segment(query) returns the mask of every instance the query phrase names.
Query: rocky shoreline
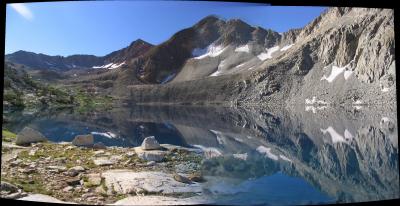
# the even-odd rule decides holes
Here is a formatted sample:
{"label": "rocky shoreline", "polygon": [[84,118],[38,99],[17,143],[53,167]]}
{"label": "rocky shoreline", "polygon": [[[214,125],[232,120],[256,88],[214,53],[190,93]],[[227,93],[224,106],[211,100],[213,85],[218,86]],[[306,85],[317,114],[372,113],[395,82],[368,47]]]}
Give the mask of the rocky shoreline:
{"label": "rocky shoreline", "polygon": [[82,146],[85,141],[78,142],[76,137],[73,142],[54,143],[33,138],[34,142],[23,146],[16,145],[21,138],[17,138],[27,130],[34,130],[26,128],[18,134],[16,139],[10,142],[2,142],[2,168],[1,197],[11,199],[65,203],[90,204],[140,204],[196,204],[207,203],[205,199],[201,197],[202,193],[201,184],[205,181],[200,171],[200,166],[205,154],[201,149],[187,148],[166,144],[158,144],[154,137],[149,137],[144,140],[142,146],[132,148],[97,146]]}

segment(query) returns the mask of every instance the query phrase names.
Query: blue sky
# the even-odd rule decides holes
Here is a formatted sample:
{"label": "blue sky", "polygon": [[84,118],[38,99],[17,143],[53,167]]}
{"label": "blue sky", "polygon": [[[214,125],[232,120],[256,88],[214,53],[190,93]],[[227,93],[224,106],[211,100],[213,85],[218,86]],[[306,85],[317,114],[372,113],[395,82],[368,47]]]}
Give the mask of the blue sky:
{"label": "blue sky", "polygon": [[102,56],[127,46],[133,41],[139,38],[153,44],[158,44],[166,40],[178,31],[191,26],[206,16],[212,14],[217,15],[224,19],[239,18],[252,25],[272,29],[278,32],[284,32],[292,28],[302,27],[318,16],[326,8],[322,7],[278,7],[259,4],[215,2],[185,1],[83,1],[81,2],[48,2],[17,4],[8,4],[6,14],[6,54],[21,50],[29,51],[51,55],[89,54]]}

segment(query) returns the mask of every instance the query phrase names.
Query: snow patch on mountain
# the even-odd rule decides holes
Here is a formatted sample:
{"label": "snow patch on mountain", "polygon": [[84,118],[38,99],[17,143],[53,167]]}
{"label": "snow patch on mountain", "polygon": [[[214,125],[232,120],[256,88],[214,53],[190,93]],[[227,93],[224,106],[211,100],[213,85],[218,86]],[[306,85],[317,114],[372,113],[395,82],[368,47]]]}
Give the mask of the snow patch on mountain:
{"label": "snow patch on mountain", "polygon": [[289,44],[291,45],[287,45],[281,48],[280,51],[285,51],[291,48],[294,44]]}
{"label": "snow patch on mountain", "polygon": [[249,47],[249,46],[247,43],[246,45],[242,45],[242,46],[236,48],[235,51],[236,52],[244,52],[249,53],[250,52]]}
{"label": "snow patch on mountain", "polygon": [[353,71],[344,71],[344,77],[346,81],[348,78],[350,78],[350,77],[353,73]]}
{"label": "snow patch on mountain", "polygon": [[244,65],[246,62],[241,64],[240,64],[235,67],[238,68]]}
{"label": "snow patch on mountain", "polygon": [[115,63],[110,63],[106,65],[98,66],[94,66],[91,68],[98,69],[106,68],[111,69],[115,69],[120,67],[125,64],[125,61],[119,64]]}
{"label": "snow patch on mountain", "polygon": [[338,76],[345,71],[345,67],[342,67],[332,66],[332,69],[330,74],[327,78],[325,75],[321,78],[321,82],[322,80],[326,80],[330,83],[332,83],[336,78]]}
{"label": "snow patch on mountain", "polygon": [[193,57],[198,57],[206,54],[207,53],[207,49],[209,48],[205,47],[207,48],[197,48],[193,49],[192,54]]}
{"label": "snow patch on mountain", "polygon": [[110,68],[107,69],[115,69],[120,67],[126,63],[124,62],[123,62],[119,64],[112,64]]}
{"label": "snow patch on mountain", "polygon": [[[193,55],[193,52],[192,50],[192,55],[195,56],[195,59],[202,59],[209,56],[210,57],[214,57],[218,56],[224,52],[228,47],[224,47],[220,45],[216,46],[215,47],[214,43],[207,47],[207,52],[199,56]],[[194,53],[195,54],[202,54],[200,53],[205,52],[201,49],[197,49]]]}
{"label": "snow patch on mountain", "polygon": [[263,61],[267,59],[271,59],[272,58],[272,54],[275,52],[279,50],[279,46],[277,46],[270,48],[266,49],[267,51],[266,53],[264,52],[260,54],[257,56],[259,59]]}
{"label": "snow patch on mountain", "polygon": [[219,71],[217,71],[213,73],[209,76],[216,76],[220,75],[221,72]]}
{"label": "snow patch on mountain", "polygon": [[322,80],[326,80],[330,83],[332,83],[340,74],[344,73],[344,78],[345,80],[349,79],[353,72],[350,68],[350,64],[355,60],[351,60],[350,63],[342,67],[340,67],[333,65],[331,71],[330,75],[327,78],[325,74],[321,79],[322,82]]}

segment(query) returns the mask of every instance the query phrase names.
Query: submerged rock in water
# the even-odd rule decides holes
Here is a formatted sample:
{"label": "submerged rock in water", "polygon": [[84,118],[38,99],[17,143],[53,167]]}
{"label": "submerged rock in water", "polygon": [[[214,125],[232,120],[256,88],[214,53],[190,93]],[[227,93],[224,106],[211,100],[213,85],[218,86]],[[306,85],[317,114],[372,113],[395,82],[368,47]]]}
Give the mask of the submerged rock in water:
{"label": "submerged rock in water", "polygon": [[39,132],[29,127],[25,127],[22,131],[17,134],[15,144],[18,145],[22,146],[23,145],[28,145],[32,143],[41,142],[47,141],[47,138],[45,137]]}
{"label": "submerged rock in water", "polygon": [[161,149],[161,147],[157,140],[156,140],[154,136],[148,136],[150,137],[146,137],[143,141],[141,146],[143,150],[152,150]]}
{"label": "submerged rock in water", "polygon": [[94,139],[93,135],[91,134],[87,134],[89,135],[79,135],[75,136],[75,137],[72,142],[73,145],[78,146],[89,146],[93,145]]}

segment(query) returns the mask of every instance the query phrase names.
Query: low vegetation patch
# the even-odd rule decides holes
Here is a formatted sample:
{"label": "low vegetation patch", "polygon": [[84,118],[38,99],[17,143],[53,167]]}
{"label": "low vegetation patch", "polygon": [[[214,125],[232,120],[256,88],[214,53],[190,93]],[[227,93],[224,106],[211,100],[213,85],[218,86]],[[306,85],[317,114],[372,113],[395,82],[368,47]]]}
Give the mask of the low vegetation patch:
{"label": "low vegetation patch", "polygon": [[7,130],[2,130],[2,140],[6,142],[11,142],[15,140],[16,136],[16,134],[11,132]]}

